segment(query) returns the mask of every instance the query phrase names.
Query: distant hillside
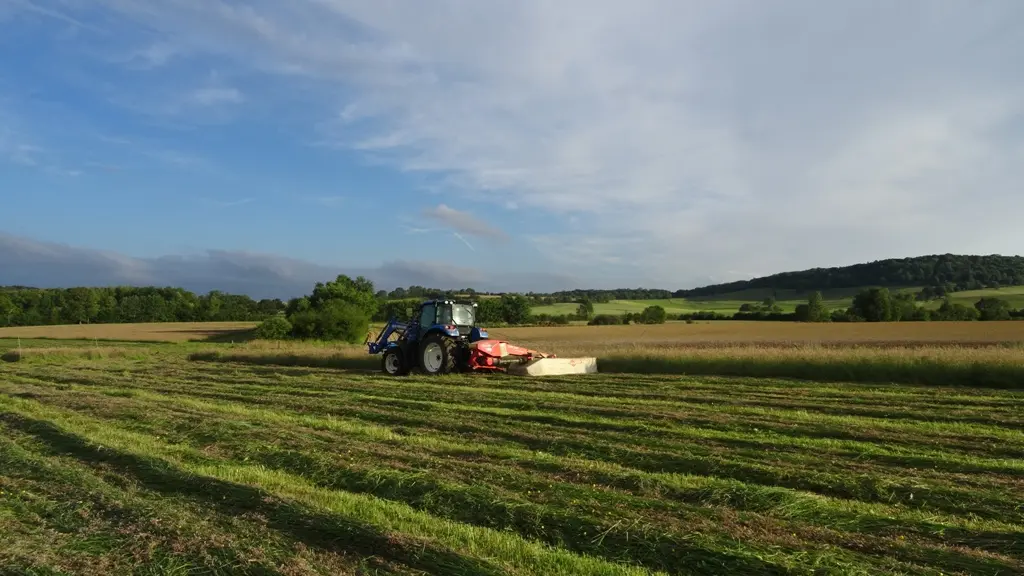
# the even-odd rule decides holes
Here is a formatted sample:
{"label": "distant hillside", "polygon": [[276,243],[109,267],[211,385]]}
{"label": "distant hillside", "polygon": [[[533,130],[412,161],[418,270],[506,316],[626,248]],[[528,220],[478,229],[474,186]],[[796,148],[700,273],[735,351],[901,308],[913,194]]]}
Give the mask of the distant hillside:
{"label": "distant hillside", "polygon": [[1024,256],[976,256],[944,254],[898,259],[889,259],[843,267],[817,268],[794,272],[786,272],[754,279],[676,291],[673,296],[679,298],[710,297],[750,290],[772,289],[805,292],[814,290],[827,291],[871,286],[888,287],[942,287],[947,292],[982,289],[1024,284]]}

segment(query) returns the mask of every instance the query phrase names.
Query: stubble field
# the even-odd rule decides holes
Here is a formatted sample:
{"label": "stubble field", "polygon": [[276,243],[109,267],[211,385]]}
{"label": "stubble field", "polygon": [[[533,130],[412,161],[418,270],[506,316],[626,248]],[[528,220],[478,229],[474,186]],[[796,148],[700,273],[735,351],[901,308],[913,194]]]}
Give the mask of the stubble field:
{"label": "stubble field", "polygon": [[[480,375],[391,379],[369,371],[365,351],[325,344],[116,343],[26,340],[15,357],[13,340],[0,340],[0,420],[0,541],[2,574],[1024,574],[1024,397],[1017,323],[975,323],[910,337],[903,326],[842,328],[825,340],[811,328],[780,327],[775,337],[751,342],[749,333],[709,338],[716,325],[533,329],[499,331],[503,336],[545,347],[617,358],[597,375],[538,379]],[[833,366],[879,365],[879,358],[901,358],[895,378],[803,379],[714,375],[703,357],[757,368],[789,355],[791,367],[831,355]],[[955,386],[913,384],[905,375],[924,371],[928,357]],[[1001,366],[1010,379],[997,389],[982,381]],[[658,350],[647,357],[629,352],[635,343]]]}

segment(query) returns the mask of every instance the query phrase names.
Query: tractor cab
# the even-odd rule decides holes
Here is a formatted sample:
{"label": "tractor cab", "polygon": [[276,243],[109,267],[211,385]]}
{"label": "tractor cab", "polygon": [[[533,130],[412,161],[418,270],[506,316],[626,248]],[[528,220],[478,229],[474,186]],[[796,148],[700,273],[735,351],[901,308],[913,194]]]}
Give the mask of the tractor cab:
{"label": "tractor cab", "polygon": [[477,303],[462,303],[449,300],[428,300],[421,304],[413,320],[416,325],[416,340],[421,340],[428,332],[440,330],[450,336],[468,340],[474,342],[488,337],[487,332],[476,325],[476,319]]}

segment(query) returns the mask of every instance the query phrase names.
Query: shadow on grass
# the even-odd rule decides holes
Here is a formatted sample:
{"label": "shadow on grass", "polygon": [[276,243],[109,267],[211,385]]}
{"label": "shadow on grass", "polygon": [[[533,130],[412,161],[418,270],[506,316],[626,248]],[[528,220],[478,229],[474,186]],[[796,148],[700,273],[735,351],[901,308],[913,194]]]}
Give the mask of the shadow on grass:
{"label": "shadow on grass", "polygon": [[400,535],[383,533],[372,526],[348,520],[333,514],[314,511],[295,504],[279,500],[271,494],[257,488],[187,473],[159,458],[149,458],[126,453],[107,447],[95,447],[79,436],[63,430],[52,423],[5,412],[0,418],[10,427],[30,434],[45,443],[54,454],[67,455],[91,465],[101,464],[115,468],[121,473],[133,477],[148,489],[164,494],[189,497],[216,509],[227,516],[239,516],[252,510],[266,516],[268,526],[306,544],[323,550],[359,554],[363,556],[381,556],[414,569],[447,574],[496,575],[502,573],[493,566],[411,539],[404,542]]}
{"label": "shadow on grass", "polygon": [[208,362],[239,363],[264,366],[269,365],[275,366],[296,367],[327,368],[359,370],[380,370],[380,357],[367,354],[365,357],[346,356],[342,355],[320,356],[286,353],[246,354],[235,354],[216,351],[195,352],[188,356],[189,361]]}
{"label": "shadow on grass", "polygon": [[256,453],[255,459],[267,467],[305,476],[317,485],[331,489],[370,494],[384,499],[399,501],[438,517],[503,531],[512,531],[554,546],[616,562],[624,562],[673,573],[690,570],[694,573],[787,574],[789,570],[770,562],[707,548],[674,534],[661,531],[655,526],[648,530],[631,530],[626,525],[605,528],[606,520],[554,505],[548,506],[526,502],[504,500],[485,485],[461,486],[422,477],[411,478],[403,472],[384,469],[339,467],[331,460],[289,450]]}
{"label": "shadow on grass", "polygon": [[188,342],[207,343],[244,343],[252,341],[256,339],[255,327],[249,329],[214,331],[200,329],[192,330],[181,330],[180,333],[193,333],[205,335],[205,337],[189,338]]}
{"label": "shadow on grass", "polygon": [[725,357],[721,358],[619,356],[598,359],[599,371],[609,373],[669,374],[688,375],[714,375],[771,378],[790,378],[826,382],[896,383],[944,386],[958,386],[1007,389],[1024,389],[1024,365],[976,362],[966,365],[927,359],[904,361],[887,358],[863,358],[836,360],[819,360],[811,356],[787,359]]}

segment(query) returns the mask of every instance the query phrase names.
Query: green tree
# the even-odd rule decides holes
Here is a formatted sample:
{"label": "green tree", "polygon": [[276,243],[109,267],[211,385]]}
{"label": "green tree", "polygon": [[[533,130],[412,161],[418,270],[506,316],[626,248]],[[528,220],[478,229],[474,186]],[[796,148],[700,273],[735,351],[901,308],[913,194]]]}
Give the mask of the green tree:
{"label": "green tree", "polygon": [[980,312],[975,308],[969,307],[959,303],[953,303],[947,298],[940,307],[932,316],[933,320],[948,321],[973,321],[980,319]]}
{"label": "green tree", "polygon": [[292,332],[293,328],[291,323],[283,316],[273,316],[263,321],[254,331],[255,338],[265,340],[279,340],[286,339]]}
{"label": "green tree", "polygon": [[526,297],[518,294],[503,294],[500,299],[500,303],[502,311],[502,319],[509,324],[521,324],[525,323],[529,320],[531,313],[531,309],[529,301]]}
{"label": "green tree", "polygon": [[317,283],[309,299],[310,305],[316,309],[322,309],[331,301],[341,301],[352,305],[364,312],[368,318],[373,316],[377,309],[378,304],[372,282],[361,276],[353,279],[345,275],[338,275],[335,280],[324,283]]}
{"label": "green tree", "polygon": [[76,287],[64,290],[64,305],[61,313],[63,321],[70,324],[88,323],[98,316],[99,309],[97,295],[91,288]]}
{"label": "green tree", "polygon": [[1011,308],[1008,302],[999,298],[989,297],[985,297],[976,302],[974,306],[979,313],[979,319],[983,321],[999,321],[1011,319]]}
{"label": "green tree", "polygon": [[808,301],[808,305],[807,317],[809,322],[826,322],[830,320],[830,315],[829,311],[825,305],[821,292],[815,291],[810,294]]}
{"label": "green tree", "polygon": [[18,309],[12,299],[6,293],[0,293],[0,321],[0,325],[7,326],[13,325],[13,318],[15,313]]}
{"label": "green tree", "polygon": [[581,299],[577,310],[577,315],[582,319],[586,320],[592,317],[594,313],[594,304],[590,299],[585,297],[586,298]]}
{"label": "green tree", "polygon": [[647,306],[642,312],[640,320],[645,324],[662,324],[666,322],[667,316],[666,310],[660,305]]}
{"label": "green tree", "polygon": [[339,340],[353,344],[362,342],[368,332],[370,317],[364,309],[353,303],[336,299],[328,301],[321,307],[317,309],[309,309],[299,313],[288,320],[292,325],[292,334],[298,338],[329,340]]}
{"label": "green tree", "polygon": [[891,321],[893,316],[892,309],[892,301],[890,293],[887,288],[871,288],[860,292],[855,296],[851,310],[855,315],[869,322],[884,322]]}
{"label": "green tree", "polygon": [[501,300],[497,298],[481,298],[478,302],[476,317],[477,323],[499,323],[504,322],[504,308]]}
{"label": "green tree", "polygon": [[891,297],[891,321],[910,321],[914,319],[917,308],[915,301],[915,295],[910,293],[900,293]]}

